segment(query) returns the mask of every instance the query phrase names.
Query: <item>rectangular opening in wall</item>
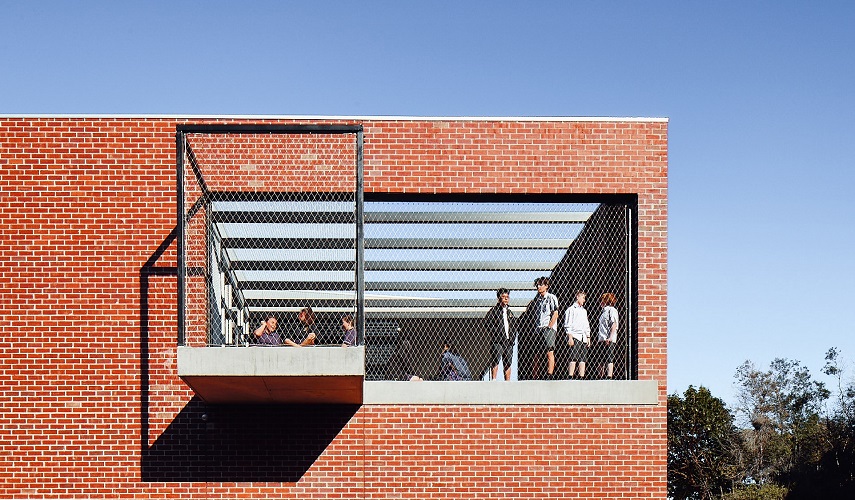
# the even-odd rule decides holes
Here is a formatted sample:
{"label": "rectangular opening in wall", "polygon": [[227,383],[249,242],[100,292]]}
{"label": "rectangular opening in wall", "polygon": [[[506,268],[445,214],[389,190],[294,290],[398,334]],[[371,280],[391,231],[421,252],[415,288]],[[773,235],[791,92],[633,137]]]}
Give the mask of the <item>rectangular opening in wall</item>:
{"label": "rectangular opening in wall", "polygon": [[[607,377],[609,360],[612,364],[612,377],[626,380],[634,375],[634,302],[632,232],[633,201],[630,197],[516,196],[416,196],[365,194],[365,279],[366,357],[373,362],[366,366],[366,380],[408,380],[414,376],[429,380],[502,378],[510,364],[510,380],[542,379],[546,370],[545,347],[528,308],[537,293],[534,281],[543,276],[551,279],[549,292],[558,296],[558,314],[554,379],[568,378],[569,346],[564,327],[565,310],[573,303],[576,290],[586,291],[591,346],[586,353],[586,379]],[[495,340],[485,315],[497,304],[497,290],[506,288],[510,297],[509,307],[517,337]],[[602,294],[613,294],[619,318],[615,343],[597,343]],[[451,344],[452,356],[443,353],[446,343]]]}
{"label": "rectangular opening in wall", "polygon": [[[553,351],[556,379],[569,378],[568,365],[572,357],[565,331],[565,313],[579,290],[586,291],[590,346],[585,352],[586,378],[636,378],[635,195],[481,195],[362,193],[361,126],[247,127],[220,125],[183,128],[179,135],[179,344],[183,346],[261,346],[307,344],[337,346],[350,341],[366,345],[358,376],[371,380],[502,380],[507,367],[510,380],[544,379],[547,347],[529,306],[536,294],[535,279],[550,278],[549,293],[556,295],[558,316]],[[501,288],[509,292],[512,330],[505,342],[493,338],[486,318]],[[618,328],[607,348],[597,342],[603,294],[613,295]],[[348,340],[346,316],[353,319],[357,338]]]}

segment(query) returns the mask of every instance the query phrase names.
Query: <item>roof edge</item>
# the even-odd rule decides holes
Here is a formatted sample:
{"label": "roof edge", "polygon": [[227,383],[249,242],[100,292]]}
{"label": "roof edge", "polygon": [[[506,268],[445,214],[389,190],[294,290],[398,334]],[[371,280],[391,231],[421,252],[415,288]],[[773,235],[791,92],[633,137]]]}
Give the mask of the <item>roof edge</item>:
{"label": "roof edge", "polygon": [[249,120],[253,119],[268,120],[274,119],[327,120],[359,120],[382,121],[506,121],[573,122],[668,122],[670,118],[664,117],[571,117],[549,116],[406,116],[384,115],[311,115],[215,114],[137,114],[133,113],[123,114],[46,114],[28,113],[20,114],[2,113],[0,119],[17,118],[32,118],[51,119],[62,118],[81,119],[102,118],[167,119],[224,119],[233,120],[238,119]]}

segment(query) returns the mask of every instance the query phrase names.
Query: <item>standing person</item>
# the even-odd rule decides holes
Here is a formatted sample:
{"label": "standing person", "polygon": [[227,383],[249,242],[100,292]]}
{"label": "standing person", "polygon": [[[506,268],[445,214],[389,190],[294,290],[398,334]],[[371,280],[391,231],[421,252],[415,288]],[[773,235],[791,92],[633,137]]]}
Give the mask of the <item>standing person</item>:
{"label": "standing person", "polygon": [[610,293],[604,293],[601,298],[600,304],[602,308],[602,312],[599,318],[597,350],[600,364],[600,378],[604,377],[612,380],[614,370],[615,344],[617,340],[617,334],[619,318],[617,309],[614,306],[616,302],[616,298],[614,294]]}
{"label": "standing person", "polygon": [[276,331],[278,326],[278,321],[275,315],[271,313],[266,315],[264,320],[258,328],[254,332],[256,339],[256,343],[267,346],[280,345],[281,341],[279,333]]}
{"label": "standing person", "polygon": [[345,332],[343,340],[342,347],[350,347],[355,346],[357,341],[357,337],[354,318],[351,314],[346,314],[341,318],[342,323],[342,327]]}
{"label": "standing person", "polygon": [[[552,379],[554,375],[555,361],[554,351],[557,333],[555,328],[557,324],[559,303],[557,297],[553,294],[547,292],[551,282],[548,277],[543,276],[535,280],[534,284],[538,290],[534,301],[535,327],[535,341],[542,340],[542,346],[540,351],[545,351],[547,359],[547,370],[545,378]],[[535,351],[533,363],[533,375],[536,380],[539,373],[539,359],[543,352]]]}
{"label": "standing person", "polygon": [[564,326],[568,336],[568,345],[570,346],[568,370],[568,374],[571,380],[574,376],[575,369],[578,362],[579,374],[579,378],[584,378],[585,374],[585,367],[587,355],[587,349],[590,342],[590,328],[587,313],[583,306],[585,302],[586,295],[584,291],[577,291],[575,295],[576,301],[566,310],[565,317]]}
{"label": "standing person", "polygon": [[316,335],[313,330],[315,321],[315,315],[311,307],[305,307],[298,313],[298,320],[303,325],[302,332],[302,340],[298,343],[288,338],[283,339],[285,344],[294,347],[300,347],[314,345]]}
{"label": "standing person", "polygon": [[509,307],[509,290],[500,287],[497,291],[497,304],[490,309],[484,319],[484,324],[492,345],[493,362],[491,372],[491,380],[495,380],[498,375],[498,367],[501,360],[504,368],[504,379],[509,382],[511,374],[511,366],[513,354],[513,348],[516,338],[516,319]]}

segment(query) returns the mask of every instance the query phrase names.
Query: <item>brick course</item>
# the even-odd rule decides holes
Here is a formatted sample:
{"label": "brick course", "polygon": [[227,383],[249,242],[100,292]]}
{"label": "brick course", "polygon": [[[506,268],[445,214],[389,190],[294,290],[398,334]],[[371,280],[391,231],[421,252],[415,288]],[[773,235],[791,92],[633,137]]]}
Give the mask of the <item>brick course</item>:
{"label": "brick course", "polygon": [[[255,425],[250,408],[234,408],[203,422],[204,407],[176,375],[175,124],[210,122],[188,118],[5,118],[0,118],[0,327],[6,334],[0,348],[0,497],[19,498],[666,498],[667,123],[660,120],[522,120],[382,119],[324,120],[364,125],[365,192],[422,193],[635,193],[638,197],[638,378],[659,381],[659,406],[416,406],[310,407],[265,415],[276,423],[268,445],[255,443],[269,455],[255,458],[245,442],[216,440],[230,431],[251,440],[240,426]],[[278,455],[278,450],[308,449],[305,457]],[[274,118],[231,122],[290,122]],[[229,463],[230,452],[243,460]],[[265,464],[286,467],[268,471]]]}

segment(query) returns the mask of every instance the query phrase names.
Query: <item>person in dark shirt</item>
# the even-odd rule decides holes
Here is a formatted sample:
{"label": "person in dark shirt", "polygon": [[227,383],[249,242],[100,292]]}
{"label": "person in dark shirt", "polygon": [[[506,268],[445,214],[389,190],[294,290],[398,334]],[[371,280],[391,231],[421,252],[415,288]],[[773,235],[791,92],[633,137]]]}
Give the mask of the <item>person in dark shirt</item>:
{"label": "person in dark shirt", "polygon": [[254,332],[256,343],[267,346],[280,345],[281,341],[280,335],[277,331],[278,325],[278,320],[274,314],[268,314],[262,323]]}
{"label": "person in dark shirt", "polygon": [[491,372],[491,380],[495,380],[498,375],[498,368],[501,360],[504,370],[504,379],[510,381],[513,350],[517,335],[516,324],[516,319],[509,307],[509,290],[500,287],[497,291],[497,304],[490,309],[484,319],[484,326],[491,344],[491,351],[493,358]]}
{"label": "person in dark shirt", "polygon": [[314,345],[316,336],[314,331],[315,315],[311,307],[304,307],[298,314],[298,320],[303,326],[299,343],[289,338],[284,339],[284,344],[294,347],[301,347]]}
{"label": "person in dark shirt", "polygon": [[342,327],[345,332],[343,340],[342,347],[352,347],[357,345],[357,334],[355,326],[355,321],[354,317],[350,314],[346,314],[341,319],[342,323]]}

